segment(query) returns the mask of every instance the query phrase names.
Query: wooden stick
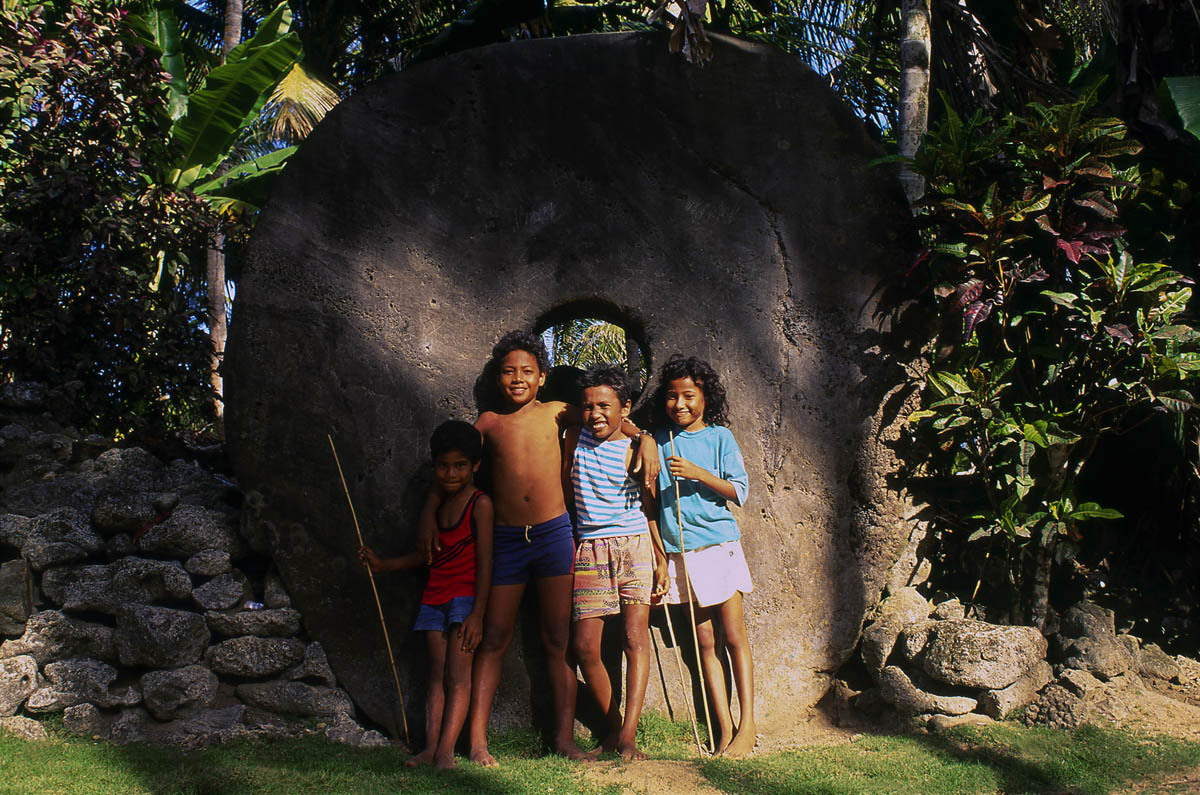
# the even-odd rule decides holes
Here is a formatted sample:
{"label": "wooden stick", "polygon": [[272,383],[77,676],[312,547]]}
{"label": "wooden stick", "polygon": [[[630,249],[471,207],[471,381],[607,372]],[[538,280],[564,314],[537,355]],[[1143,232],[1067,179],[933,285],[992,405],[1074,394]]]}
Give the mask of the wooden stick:
{"label": "wooden stick", "polygon": [[[378,612],[396,689],[398,695],[405,742],[411,750],[412,746],[407,723],[403,697],[396,664],[378,592],[371,569],[367,567],[367,571]],[[331,435],[327,434],[346,498],[349,505],[360,548],[365,546],[356,514],[336,449]]]}
{"label": "wooden stick", "polygon": [[692,704],[689,684],[685,678],[681,654],[673,629],[669,606],[664,600],[662,605],[666,619],[668,631],[674,652],[679,677],[689,717],[693,730],[698,756],[702,754],[702,746],[699,736],[696,715]]}
{"label": "wooden stick", "polygon": [[[715,753],[715,738],[710,713],[705,683],[704,668],[700,653],[698,641],[698,631],[696,626],[694,606],[696,595],[691,585],[686,563],[686,551],[680,501],[679,479],[673,476],[676,501],[677,524],[679,533],[680,551],[680,560],[682,564],[684,584],[687,588],[689,598],[688,602],[695,650],[699,674],[700,686],[709,738],[708,750],[710,754]],[[676,456],[673,431],[669,431],[671,452],[672,457]]]}

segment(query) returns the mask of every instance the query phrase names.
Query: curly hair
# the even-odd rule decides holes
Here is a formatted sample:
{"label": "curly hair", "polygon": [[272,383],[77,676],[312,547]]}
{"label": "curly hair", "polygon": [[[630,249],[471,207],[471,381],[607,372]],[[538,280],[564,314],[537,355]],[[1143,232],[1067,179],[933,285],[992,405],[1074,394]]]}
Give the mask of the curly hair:
{"label": "curly hair", "polygon": [[439,456],[449,452],[456,451],[460,452],[473,463],[480,461],[482,457],[482,440],[479,431],[472,425],[463,421],[449,420],[438,426],[431,435],[430,444],[431,455],[435,459]]}
{"label": "curly hair", "polygon": [[631,401],[631,391],[628,376],[622,368],[612,364],[603,364],[592,368],[582,374],[578,380],[578,388],[581,395],[584,389],[591,387],[608,386],[615,392],[622,406]]}
{"label": "curly hair", "polygon": [[660,423],[671,423],[666,413],[666,392],[671,382],[678,379],[689,378],[701,389],[705,400],[704,423],[712,425],[728,426],[728,408],[726,392],[716,371],[704,360],[694,357],[685,357],[675,353],[661,368],[659,374],[659,383],[653,399],[653,404],[656,420]]}
{"label": "curly hair", "polygon": [[496,344],[493,348],[489,365],[495,367],[498,373],[500,364],[506,356],[514,351],[522,350],[527,352],[535,358],[541,372],[546,373],[550,368],[549,354],[541,337],[531,332],[518,330],[514,330],[505,334]]}

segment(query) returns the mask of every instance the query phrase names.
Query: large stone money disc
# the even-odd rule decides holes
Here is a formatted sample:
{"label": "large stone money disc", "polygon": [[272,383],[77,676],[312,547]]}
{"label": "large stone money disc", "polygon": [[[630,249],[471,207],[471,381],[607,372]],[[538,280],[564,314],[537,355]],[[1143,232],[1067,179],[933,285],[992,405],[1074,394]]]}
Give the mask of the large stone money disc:
{"label": "large stone money disc", "polygon": [[[439,59],[381,81],[335,108],[293,156],[256,228],[238,291],[227,354],[228,439],[239,481],[251,495],[246,531],[270,547],[312,636],[322,642],[339,679],[370,718],[394,727],[397,701],[374,603],[326,434],[335,439],[366,541],[384,555],[412,549],[416,513],[430,481],[428,437],[445,418],[474,419],[473,385],[495,341],[510,328],[538,329],[568,317],[601,317],[623,324],[645,347],[652,371],[677,352],[711,361],[729,390],[732,430],[744,453],[751,484],[749,502],[736,512],[755,585],[744,611],[755,659],[760,725],[770,732],[798,720],[826,691],[830,676],[853,650],[864,618],[909,532],[903,501],[888,489],[897,412],[892,399],[901,372],[882,347],[875,291],[909,264],[915,243],[906,206],[892,171],[868,165],[880,152],[820,77],[795,58],[767,47],[714,36],[714,59],[700,69],[669,53],[662,34],[619,34],[548,39],[493,46]],[[412,724],[419,725],[426,664],[423,639],[409,631],[421,588],[419,573],[377,576]],[[546,705],[545,674],[535,622],[526,619],[507,658],[493,725],[526,722]],[[659,648],[672,708],[682,706],[668,648]],[[648,694],[651,705],[663,705],[658,673]]]}

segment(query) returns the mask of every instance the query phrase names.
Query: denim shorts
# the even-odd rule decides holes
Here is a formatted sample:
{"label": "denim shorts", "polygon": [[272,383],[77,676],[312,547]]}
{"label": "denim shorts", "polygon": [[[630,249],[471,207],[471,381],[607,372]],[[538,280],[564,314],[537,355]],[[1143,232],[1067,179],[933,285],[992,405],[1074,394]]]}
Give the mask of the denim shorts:
{"label": "denim shorts", "polygon": [[414,631],[437,631],[446,632],[454,625],[463,623],[473,609],[475,598],[471,596],[454,597],[450,601],[437,605],[421,604],[414,625]]}

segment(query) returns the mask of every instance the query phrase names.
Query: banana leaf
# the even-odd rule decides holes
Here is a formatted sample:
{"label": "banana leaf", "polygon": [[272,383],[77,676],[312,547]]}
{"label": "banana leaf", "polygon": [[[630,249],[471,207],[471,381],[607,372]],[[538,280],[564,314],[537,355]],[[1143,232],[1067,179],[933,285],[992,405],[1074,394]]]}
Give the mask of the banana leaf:
{"label": "banana leaf", "polygon": [[209,73],[202,87],[190,97],[186,115],[175,123],[171,135],[180,148],[181,155],[170,181],[177,187],[187,186],[209,174],[224,160],[244,127],[257,117],[275,87],[301,55],[301,43],[294,33],[286,33],[292,18],[285,4],[281,4],[260,27],[254,38],[231,51],[229,60]]}
{"label": "banana leaf", "polygon": [[1185,130],[1200,139],[1200,76],[1164,78],[1164,82],[1173,100]]}
{"label": "banana leaf", "polygon": [[126,22],[141,42],[160,52],[160,63],[170,77],[168,84],[168,113],[171,120],[176,121],[185,115],[188,102],[187,77],[185,61],[182,52],[182,37],[178,19],[173,10],[173,4],[168,1],[148,4],[143,14],[128,16]]}
{"label": "banana leaf", "polygon": [[275,151],[232,167],[224,174],[195,187],[193,192],[202,197],[219,210],[231,209],[258,210],[265,204],[275,179],[297,147],[293,146]]}

